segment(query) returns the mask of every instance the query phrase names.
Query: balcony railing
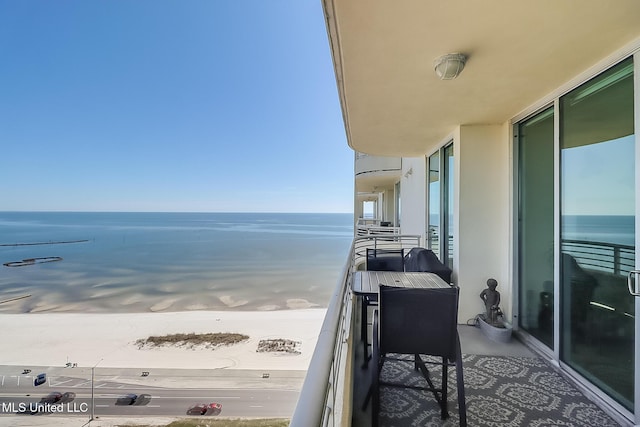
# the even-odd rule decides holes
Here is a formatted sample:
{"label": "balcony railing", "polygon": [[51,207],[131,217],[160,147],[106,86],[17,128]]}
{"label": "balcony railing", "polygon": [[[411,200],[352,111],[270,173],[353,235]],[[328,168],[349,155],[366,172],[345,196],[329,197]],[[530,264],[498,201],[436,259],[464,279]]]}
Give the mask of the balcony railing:
{"label": "balcony railing", "polygon": [[350,425],[352,399],[351,389],[353,357],[351,352],[353,336],[351,332],[352,320],[353,298],[350,285],[352,275],[358,265],[364,262],[367,248],[403,248],[408,249],[420,246],[420,236],[408,235],[396,235],[392,236],[376,236],[356,237],[352,244],[349,255],[332,296],[294,413],[289,427],[308,427],[312,426],[333,427]]}
{"label": "balcony railing", "polygon": [[375,235],[359,236],[354,239],[352,259],[354,269],[365,262],[366,258],[366,253],[368,248],[379,249],[405,249],[405,253],[412,248],[421,246],[421,236],[415,235],[388,234],[390,235],[381,234],[379,235]]}
{"label": "balcony railing", "polygon": [[402,169],[402,159],[399,157],[388,157],[364,155],[357,155],[355,162],[355,170],[356,180],[360,174],[379,174],[399,177]]}
{"label": "balcony railing", "polygon": [[635,248],[632,246],[582,240],[563,240],[561,247],[562,252],[572,255],[581,266],[588,269],[625,276],[631,271],[635,269]]}
{"label": "balcony railing", "polygon": [[351,371],[351,358],[348,353],[351,347],[348,343],[350,339],[351,311],[352,301],[348,285],[351,279],[353,254],[354,252],[352,243],[349,257],[343,269],[331,299],[305,379],[301,390],[296,408],[290,423],[290,427],[331,426],[349,425],[342,424],[343,414],[348,417],[350,412],[350,387],[344,384],[352,378]]}
{"label": "balcony railing", "polygon": [[[353,406],[359,383],[353,381],[360,371],[359,363],[354,362],[356,349],[354,341],[358,330],[354,307],[354,300],[350,285],[352,274],[366,258],[366,248],[409,248],[420,246],[420,236],[383,236],[355,237],[350,252],[334,291],[300,395],[296,408],[290,423],[290,427],[335,427],[352,425],[352,416],[358,408]],[[581,265],[612,274],[623,274],[634,266],[634,247],[596,242],[573,240],[562,241],[562,252],[571,253]]]}
{"label": "balcony railing", "polygon": [[380,225],[379,221],[376,223],[371,223],[371,224],[359,222],[356,226],[356,236],[381,235],[399,235],[401,231],[401,227],[393,227],[389,225]]}

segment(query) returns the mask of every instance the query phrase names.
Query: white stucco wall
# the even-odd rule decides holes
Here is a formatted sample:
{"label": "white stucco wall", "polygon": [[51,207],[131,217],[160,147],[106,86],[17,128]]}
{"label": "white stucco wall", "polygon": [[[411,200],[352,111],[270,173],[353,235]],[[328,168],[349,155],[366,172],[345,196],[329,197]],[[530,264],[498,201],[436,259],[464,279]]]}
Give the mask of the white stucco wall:
{"label": "white stucco wall", "polygon": [[384,221],[394,223],[395,213],[395,189],[384,190],[383,197],[382,213],[381,220]]}
{"label": "white stucco wall", "polygon": [[400,217],[402,234],[407,235],[421,235],[421,246],[426,247],[425,237],[426,219],[426,161],[424,156],[418,158],[404,158],[402,163],[403,167],[401,179],[401,213]]}
{"label": "white stucco wall", "polygon": [[509,265],[510,243],[510,170],[509,127],[505,125],[486,125],[460,126],[454,136],[455,187],[454,226],[454,281],[461,289],[459,312],[459,322],[465,322],[484,310],[484,306],[478,295],[485,288],[487,279],[492,278],[498,280],[498,290],[501,294],[501,306],[506,318],[510,319],[512,311]]}
{"label": "white stucco wall", "polygon": [[[508,124],[460,126],[454,134],[454,270],[453,281],[460,286],[459,323],[465,323],[485,309],[479,295],[486,286],[487,279],[494,278],[499,282],[498,289],[501,294],[501,307],[507,319],[511,320],[512,306],[511,276],[509,264],[511,235],[510,230],[511,201],[510,180],[511,163]],[[401,225],[403,234],[416,234],[422,236],[422,246],[426,247],[425,237],[427,204],[426,183],[426,157],[404,158],[401,182]]]}

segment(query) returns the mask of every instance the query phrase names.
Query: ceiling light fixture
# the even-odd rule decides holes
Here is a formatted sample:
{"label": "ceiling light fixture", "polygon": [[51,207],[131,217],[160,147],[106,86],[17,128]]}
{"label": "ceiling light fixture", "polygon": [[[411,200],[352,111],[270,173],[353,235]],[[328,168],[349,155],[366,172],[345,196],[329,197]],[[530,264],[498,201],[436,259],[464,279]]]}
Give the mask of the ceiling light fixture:
{"label": "ceiling light fixture", "polygon": [[450,80],[456,78],[461,73],[464,68],[467,58],[464,54],[456,53],[453,53],[445,55],[438,58],[434,61],[434,68],[437,75],[441,80]]}

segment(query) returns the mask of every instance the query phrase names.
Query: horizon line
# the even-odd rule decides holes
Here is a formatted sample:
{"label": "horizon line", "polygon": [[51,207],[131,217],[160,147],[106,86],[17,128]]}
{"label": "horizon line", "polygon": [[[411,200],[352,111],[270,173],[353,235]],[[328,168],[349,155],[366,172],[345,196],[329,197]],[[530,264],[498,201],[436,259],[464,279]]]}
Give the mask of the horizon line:
{"label": "horizon line", "polygon": [[46,213],[213,213],[243,214],[247,213],[264,214],[349,214],[353,215],[355,212],[322,212],[300,211],[194,211],[163,211],[141,210],[137,211],[113,210],[43,210],[0,210],[0,213],[31,213],[35,212]]}

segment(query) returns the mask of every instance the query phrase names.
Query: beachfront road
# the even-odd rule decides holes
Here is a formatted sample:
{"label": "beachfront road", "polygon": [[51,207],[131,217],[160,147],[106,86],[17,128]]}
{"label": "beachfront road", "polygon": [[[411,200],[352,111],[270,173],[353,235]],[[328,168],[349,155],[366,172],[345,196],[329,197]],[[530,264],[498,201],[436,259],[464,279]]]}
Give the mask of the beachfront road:
{"label": "beachfront road", "polygon": [[[262,417],[289,418],[293,412],[305,372],[299,371],[282,371],[267,373],[253,370],[216,372],[212,371],[156,370],[144,375],[138,370],[114,369],[102,369],[97,375],[94,371],[92,388],[91,369],[42,368],[28,372],[16,372],[16,367],[0,366],[0,416],[14,416],[24,414],[35,416],[31,411],[43,416],[70,416],[91,417],[110,416],[134,417],[139,416],[187,416],[187,410],[195,404],[216,402],[222,404],[222,417]],[[140,405],[127,405],[117,400],[131,393],[150,395],[150,400]],[[72,401],[48,404],[42,399],[54,392],[76,394]],[[33,381],[39,371],[47,373],[46,383],[35,387]]]}
{"label": "beachfront road", "polygon": [[[122,394],[122,390],[101,390],[94,398],[94,416],[123,416],[127,417],[146,416],[186,416],[188,408],[194,404],[215,402],[223,404],[221,416],[230,417],[246,417],[289,418],[293,412],[298,393],[293,391],[273,390],[155,390],[136,389],[136,391],[150,393],[151,399],[148,404],[141,406],[132,405],[128,406],[116,405],[116,401]],[[73,401],[61,404],[39,404],[44,394],[38,394],[29,396],[10,393],[0,393],[0,414],[12,416],[37,412],[41,415],[86,416],[91,415],[91,394],[84,392],[77,393]]]}

